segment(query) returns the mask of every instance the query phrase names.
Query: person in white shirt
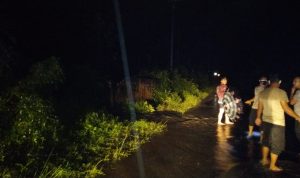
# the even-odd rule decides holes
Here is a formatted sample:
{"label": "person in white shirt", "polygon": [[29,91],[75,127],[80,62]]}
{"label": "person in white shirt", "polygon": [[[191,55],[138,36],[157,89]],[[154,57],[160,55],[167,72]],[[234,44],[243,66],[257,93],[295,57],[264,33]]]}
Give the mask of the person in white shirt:
{"label": "person in white shirt", "polygon": [[254,97],[251,99],[246,101],[245,103],[252,106],[249,116],[249,124],[248,129],[249,127],[248,134],[248,138],[251,138],[253,136],[253,132],[255,124],[256,114],[257,116],[258,102],[259,94],[267,87],[268,83],[268,81],[266,77],[261,77],[259,81],[259,85],[255,87],[254,92]]}
{"label": "person in white shirt", "polygon": [[[295,79],[293,81],[293,87],[291,91],[291,95],[290,104],[294,106],[294,110],[299,116],[300,114],[300,77],[295,77]],[[295,122],[295,132],[298,140],[300,141],[300,122]]]}
{"label": "person in white shirt", "polygon": [[[300,116],[295,113],[288,105],[289,100],[287,95],[285,91],[279,88],[282,81],[277,77],[273,77],[270,81],[271,81],[270,87],[266,89],[260,94],[257,114],[257,118],[255,122],[259,127],[263,122],[263,130],[264,134],[262,138],[262,158],[261,163],[263,166],[270,164],[269,170],[276,172],[282,171],[283,170],[276,165],[279,154],[284,150],[285,146],[285,117],[284,113],[286,113],[290,116],[294,118],[298,121],[300,120]],[[270,152],[271,161],[267,160]]]}

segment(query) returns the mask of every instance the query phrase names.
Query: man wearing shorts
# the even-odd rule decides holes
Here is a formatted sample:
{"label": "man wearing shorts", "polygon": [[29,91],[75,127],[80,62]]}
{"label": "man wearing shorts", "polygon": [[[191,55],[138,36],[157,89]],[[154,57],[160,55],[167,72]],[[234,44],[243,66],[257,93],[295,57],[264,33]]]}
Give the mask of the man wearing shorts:
{"label": "man wearing shorts", "polygon": [[248,138],[251,138],[253,136],[253,132],[255,124],[256,114],[257,116],[258,103],[258,99],[259,95],[266,87],[268,83],[267,78],[265,77],[261,77],[259,81],[259,86],[255,87],[254,94],[254,98],[251,99],[246,101],[245,103],[249,105],[253,104],[252,105],[252,106],[249,117],[249,125]]}
{"label": "man wearing shorts", "polygon": [[[300,120],[300,116],[295,113],[289,106],[288,103],[289,101],[286,92],[280,89],[281,79],[280,81],[277,77],[273,77],[270,82],[271,82],[270,87],[266,89],[260,94],[259,98],[259,102],[256,123],[259,127],[263,123],[263,129],[264,135],[262,139],[262,158],[261,162],[263,166],[270,164],[269,170],[276,172],[282,171],[283,170],[276,165],[279,154],[284,150],[285,144],[285,118],[284,111],[289,115],[297,120]],[[271,151],[271,161],[268,160],[268,156]]]}
{"label": "man wearing shorts", "polygon": [[[296,114],[300,115],[300,77],[296,77],[293,82],[293,87],[291,93],[291,97],[290,104],[294,106],[294,110]],[[296,135],[298,140],[300,141],[300,122],[295,122],[295,129]]]}

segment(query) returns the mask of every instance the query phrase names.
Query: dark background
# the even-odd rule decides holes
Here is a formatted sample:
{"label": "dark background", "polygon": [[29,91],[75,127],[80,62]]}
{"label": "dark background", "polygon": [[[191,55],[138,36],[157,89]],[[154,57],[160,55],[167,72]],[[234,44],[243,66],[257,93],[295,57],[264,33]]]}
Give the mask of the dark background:
{"label": "dark background", "polygon": [[[13,63],[8,83],[13,85],[15,81],[22,78],[32,64],[51,56],[59,57],[66,76],[66,80],[63,87],[58,95],[59,100],[57,105],[59,112],[67,122],[71,122],[81,114],[99,109],[99,106],[107,105],[108,95],[107,81],[121,81],[123,77],[122,65],[120,57],[117,31],[112,0],[78,0],[68,1],[62,0],[40,1],[14,1],[9,0],[0,2],[0,43],[10,49],[13,56]],[[290,1],[230,0],[223,1],[211,0],[181,0],[176,2],[175,19],[175,53],[174,64],[175,68],[185,68],[185,70],[211,75],[216,71],[229,77],[230,85],[238,88],[245,99],[253,96],[253,89],[261,75],[278,74],[283,80],[283,88],[289,90],[293,76],[300,75],[300,44],[299,1]],[[171,20],[172,14],[172,3],[168,0],[120,0],[121,9],[124,31],[128,53],[129,67],[133,76],[146,70],[161,69],[169,69]],[[291,129],[286,136],[293,138],[288,145],[293,148],[295,137]],[[293,120],[288,119],[288,127],[293,129]]]}
{"label": "dark background", "polygon": [[[237,1],[195,0],[182,0],[176,2],[175,23],[175,67],[179,68],[184,67],[188,69],[205,73],[211,73],[216,70],[222,74],[228,76],[231,84],[239,88],[245,96],[249,96],[260,75],[279,74],[283,80],[287,89],[293,77],[299,74],[298,69],[300,65],[299,3],[295,1],[268,2],[252,0]],[[51,1],[0,1],[0,31],[3,36],[8,36],[13,39],[18,56],[18,61],[24,69],[33,63],[51,56],[56,56],[60,58],[67,76],[71,83],[75,81],[79,83],[86,78],[103,78],[117,81],[123,78],[113,5],[111,0],[84,0],[64,1],[55,0]],[[169,63],[171,15],[172,15],[171,2],[166,0],[121,0],[121,11],[122,15],[131,73],[134,75],[142,71],[155,68],[168,69]]]}

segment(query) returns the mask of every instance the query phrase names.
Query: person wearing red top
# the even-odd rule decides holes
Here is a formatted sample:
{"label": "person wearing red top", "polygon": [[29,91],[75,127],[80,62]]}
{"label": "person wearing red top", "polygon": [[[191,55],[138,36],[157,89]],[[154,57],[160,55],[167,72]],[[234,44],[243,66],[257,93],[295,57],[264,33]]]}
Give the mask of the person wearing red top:
{"label": "person wearing red top", "polygon": [[[220,82],[220,85],[216,87],[216,92],[218,99],[219,109],[218,120],[218,124],[220,125],[224,125],[226,124],[222,123],[222,119],[225,111],[223,104],[223,100],[225,93],[228,89],[227,82],[228,84],[228,81],[226,77],[223,77]],[[233,124],[230,120],[228,116],[225,113],[225,123],[228,124]]]}

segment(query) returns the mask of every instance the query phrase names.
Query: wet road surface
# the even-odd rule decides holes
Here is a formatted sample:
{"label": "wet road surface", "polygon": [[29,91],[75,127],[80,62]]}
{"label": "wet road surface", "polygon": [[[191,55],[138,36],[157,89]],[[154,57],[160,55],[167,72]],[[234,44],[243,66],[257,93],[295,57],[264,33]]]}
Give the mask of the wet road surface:
{"label": "wet road surface", "polygon": [[[269,177],[282,178],[300,178],[300,161],[293,156],[281,156],[279,163],[285,170],[283,173],[272,173],[259,164],[260,154],[260,147],[258,138],[247,140],[245,136],[246,123],[245,119],[241,119],[235,125],[227,126],[216,126],[216,119],[217,111],[215,107],[202,106],[193,109],[186,114],[182,116],[172,113],[156,113],[147,117],[153,120],[167,121],[168,131],[161,135],[155,137],[148,143],[142,146],[142,152],[146,178],[212,178],[216,177],[225,178],[265,178]],[[125,159],[114,164],[104,177],[115,178],[135,178],[139,177],[139,173],[135,153],[133,155]]]}

